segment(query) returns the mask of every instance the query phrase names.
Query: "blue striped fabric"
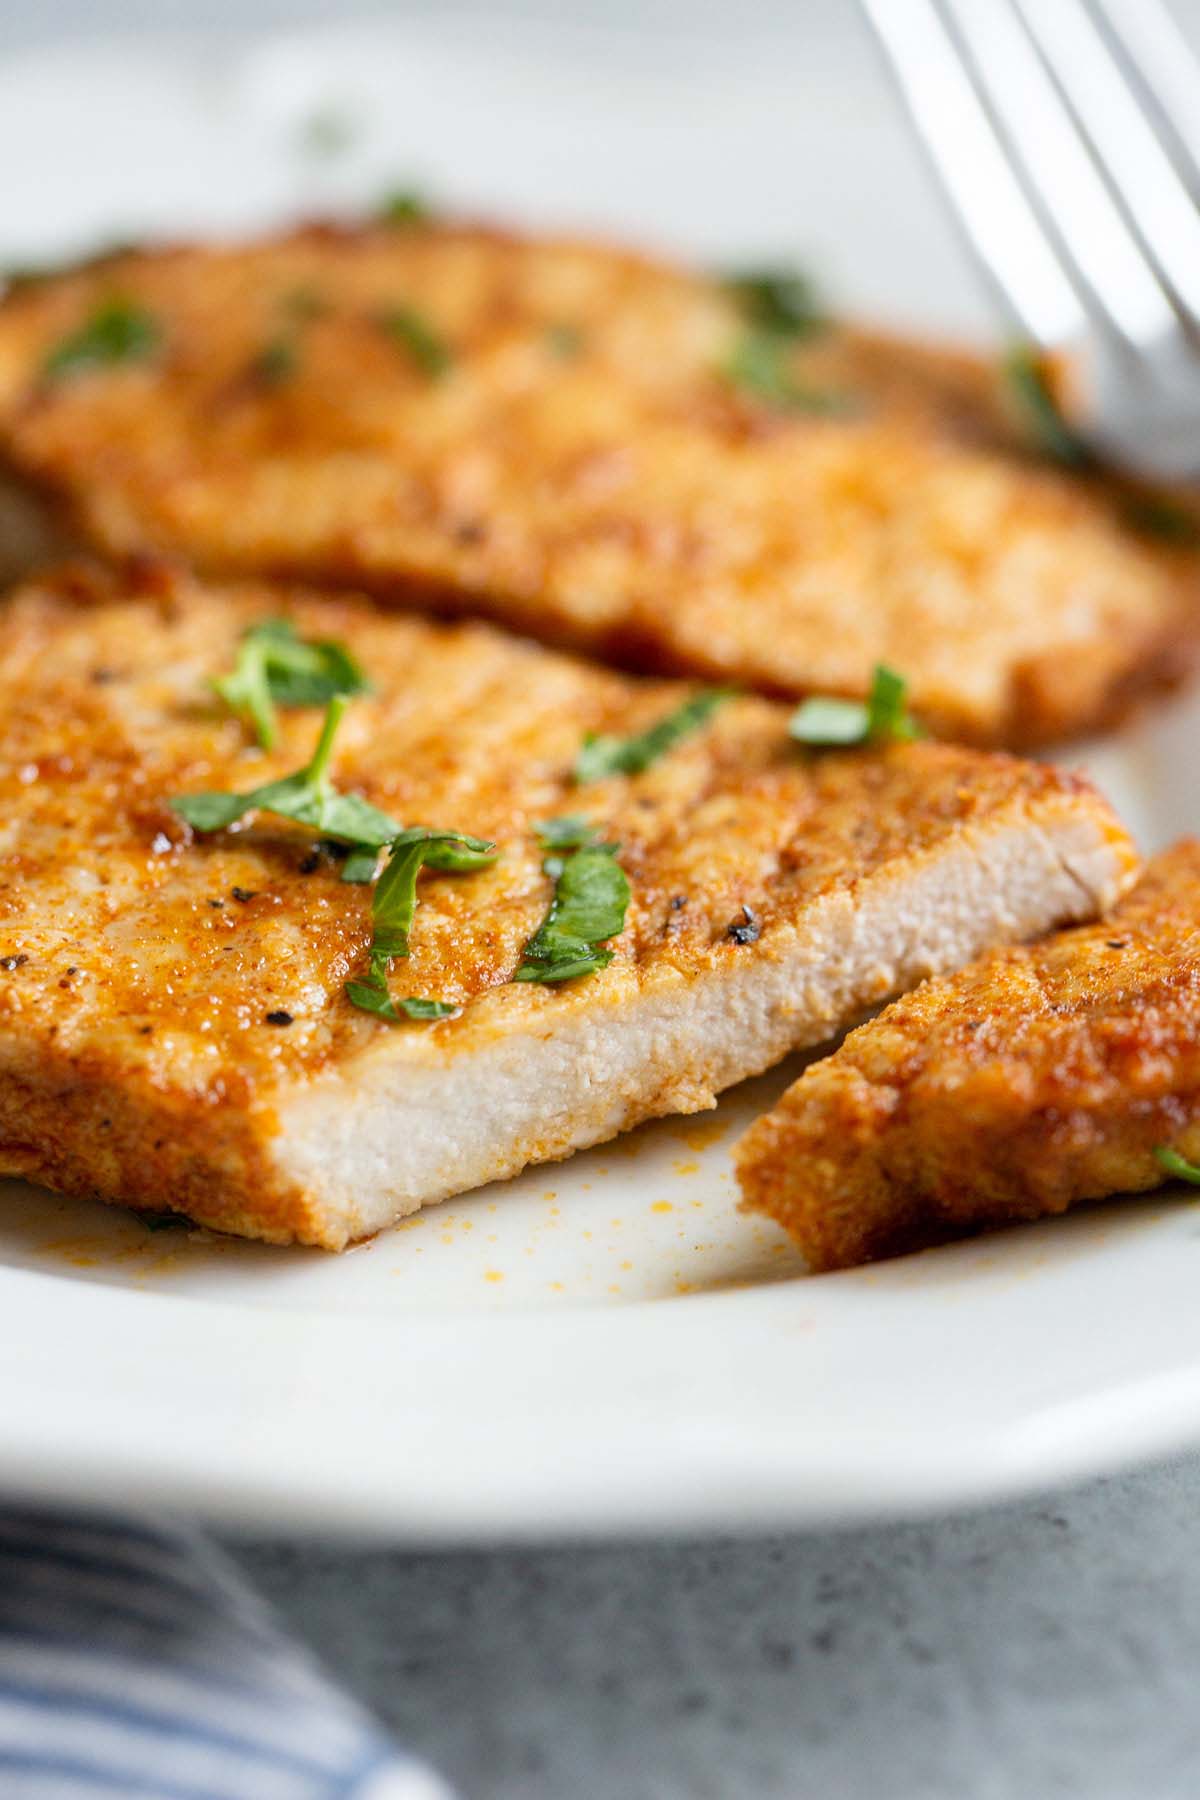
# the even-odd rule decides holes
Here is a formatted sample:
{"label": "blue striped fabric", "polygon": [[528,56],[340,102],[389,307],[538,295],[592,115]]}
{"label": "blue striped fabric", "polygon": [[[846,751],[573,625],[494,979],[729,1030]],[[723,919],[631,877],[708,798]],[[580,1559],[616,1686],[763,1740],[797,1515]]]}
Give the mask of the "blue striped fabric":
{"label": "blue striped fabric", "polygon": [[102,1795],[144,1800],[451,1800],[442,1782],[390,1744],[370,1717],[328,1680],[303,1650],[284,1636],[264,1606],[214,1544],[187,1528],[0,1507],[0,1795],[5,1800],[95,1800]]}

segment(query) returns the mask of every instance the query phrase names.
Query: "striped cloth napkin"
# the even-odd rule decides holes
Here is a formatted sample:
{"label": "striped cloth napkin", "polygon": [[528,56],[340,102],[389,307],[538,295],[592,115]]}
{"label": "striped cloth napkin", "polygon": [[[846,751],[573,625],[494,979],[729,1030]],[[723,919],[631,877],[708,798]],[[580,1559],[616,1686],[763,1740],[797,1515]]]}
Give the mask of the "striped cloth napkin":
{"label": "striped cloth napkin", "polygon": [[51,1513],[0,1506],[0,1795],[5,1800],[96,1800],[101,1795],[166,1800],[452,1800],[438,1778],[394,1748],[371,1718],[326,1678],[313,1660],[275,1625],[265,1606],[214,1544],[186,1527]]}

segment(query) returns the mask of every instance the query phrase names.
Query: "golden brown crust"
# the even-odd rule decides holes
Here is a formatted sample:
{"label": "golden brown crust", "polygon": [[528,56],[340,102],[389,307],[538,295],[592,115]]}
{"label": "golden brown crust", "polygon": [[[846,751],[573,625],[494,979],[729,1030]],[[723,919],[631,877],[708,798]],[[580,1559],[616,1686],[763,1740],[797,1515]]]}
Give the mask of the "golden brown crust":
{"label": "golden brown crust", "polygon": [[[742,331],[734,302],[719,284],[601,246],[447,225],[408,230],[312,228],[248,247],[124,256],[14,292],[0,309],[0,453],[91,542],[109,552],[175,550],[209,571],[351,584],[394,602],[487,614],[536,636],[644,667],[729,679],[769,692],[864,691],[879,660],[908,673],[921,714],[934,728],[970,741],[1027,746],[1109,722],[1149,685],[1176,677],[1196,644],[1197,554],[1140,539],[1121,523],[1121,495],[1023,456],[988,363],[851,330],[818,335],[795,351],[796,379],[854,401],[846,416],[781,415],[734,389],[720,372]],[[47,354],[113,294],[149,308],[165,332],[160,356],[49,383],[40,378]],[[411,306],[451,349],[451,369],[435,380],[379,326],[381,311]],[[256,358],[283,339],[295,348],[295,368],[275,382],[255,375]],[[319,311],[297,319],[297,294]]]}
{"label": "golden brown crust", "polygon": [[[440,625],[302,591],[205,588],[162,564],[145,563],[120,576],[78,567],[24,588],[6,603],[0,656],[0,1136],[5,1164],[59,1187],[152,1205],[177,1204],[207,1224],[322,1242],[307,1195],[271,1164],[279,1098],[334,1070],[349,1084],[381,1054],[413,1069],[440,1068],[505,1036],[550,1036],[571,1018],[628,997],[778,959],[813,902],[845,894],[881,870],[891,879],[994,825],[1035,833],[1062,817],[1101,845],[1106,884],[1134,861],[1122,829],[1088,788],[1056,770],[934,743],[824,756],[804,755],[786,739],[784,711],[763,699],[735,699],[647,772],[574,788],[568,774],[584,730],[631,732],[662,716],[688,691],[673,683],[638,682],[472,625]],[[285,611],[305,634],[348,642],[375,686],[346,713],[332,774],[404,823],[449,827],[497,840],[503,853],[493,868],[467,876],[423,876],[411,958],[394,966],[392,992],[461,1002],[463,1014],[438,1025],[390,1028],[349,1005],[342,984],[365,967],[371,890],[341,883],[336,862],[313,854],[313,834],[263,814],[228,832],[196,840],[167,804],[172,794],[200,789],[246,789],[302,766],[313,749],[319,718],[312,709],[281,712],[278,749],[264,754],[212,695],[208,678],[230,667],[239,635],[250,622]],[[531,822],[581,810],[619,839],[634,898],[610,970],[558,991],[510,980],[551,892]],[[662,1106],[691,1105],[686,1068],[661,1070]],[[730,933],[749,905],[760,932],[751,944]],[[648,1081],[641,1114],[659,1106]]]}
{"label": "golden brown crust", "polygon": [[1200,843],[1187,840],[1153,862],[1138,886],[1106,921],[1058,933],[1039,945],[999,951],[953,976],[931,980],[851,1034],[833,1056],[811,1067],[738,1146],[738,1170],[746,1205],[775,1217],[794,1237],[815,1269],[842,1268],[988,1227],[1062,1212],[1079,1201],[1152,1188],[1168,1179],[1153,1152],[1164,1144],[1200,1160]]}

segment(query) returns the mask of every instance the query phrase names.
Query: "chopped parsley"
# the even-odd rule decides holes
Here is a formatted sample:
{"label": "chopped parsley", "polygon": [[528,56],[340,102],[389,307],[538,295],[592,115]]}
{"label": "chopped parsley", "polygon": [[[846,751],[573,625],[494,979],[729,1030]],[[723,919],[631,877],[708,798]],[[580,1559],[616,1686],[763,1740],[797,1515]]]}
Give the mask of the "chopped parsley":
{"label": "chopped parsley", "polygon": [[490,865],[496,858],[495,844],[460,833],[414,828],[397,833],[389,845],[389,860],[375,887],[373,899],[373,932],[366,980],[346,982],[346,994],[354,1005],[385,1019],[436,1019],[450,1016],[459,1009],[451,1003],[424,998],[392,999],[387,985],[391,958],[409,956],[409,937],[417,903],[416,882],[422,865],[443,872],[468,872]]}
{"label": "chopped parsley", "polygon": [[140,360],[150,355],[159,345],[161,335],[157,320],[147,311],[129,300],[113,297],[99,306],[83,325],[63,339],[50,352],[43,363],[43,374],[47,380],[57,380],[99,367]]}
{"label": "chopped parsley", "polygon": [[810,336],[826,327],[828,319],[818,300],[813,284],[807,276],[795,270],[767,269],[736,272],[727,277],[727,286],[737,302],[748,325],[762,331],[793,339]]}
{"label": "chopped parsley", "polygon": [[718,688],[700,691],[645,731],[625,739],[588,733],[574,763],[573,778],[577,783],[588,783],[611,775],[640,773],[673,748],[678,742],[704,725],[719,706],[731,696],[731,689]]}
{"label": "chopped parsley", "polygon": [[329,311],[329,302],[321,292],[313,286],[302,285],[289,290],[281,297],[280,308],[285,315],[298,323],[307,323],[325,316]]}
{"label": "chopped parsley", "polygon": [[870,691],[866,702],[831,696],[814,696],[803,701],[793,714],[789,723],[789,733],[796,741],[815,746],[843,746],[911,740],[921,735],[920,728],[908,713],[906,680],[884,665],[876,665]]}
{"label": "chopped parsley", "polygon": [[368,685],[361,669],[349,650],[336,640],[303,640],[289,619],[269,619],[246,630],[240,641],[233,671],[212,681],[215,689],[231,710],[250,719],[260,746],[272,749],[278,736],[275,706],[296,707],[323,705],[337,695],[351,695],[365,691]]}
{"label": "chopped parsley", "polygon": [[200,834],[224,829],[254,810],[268,811],[314,829],[326,837],[363,849],[391,844],[402,832],[398,823],[358,795],[340,793],[329,780],[328,771],[336,732],[349,698],[343,693],[331,698],[311,762],[295,774],[242,793],[200,792],[172,797],[171,808]]}
{"label": "chopped parsley", "polygon": [[580,355],[585,345],[584,334],[580,328],[570,323],[558,323],[548,327],[545,333],[545,342],[552,354],[562,360],[572,360]]}
{"label": "chopped parsley", "polygon": [[252,360],[249,371],[252,379],[261,385],[271,387],[283,384],[295,374],[298,364],[298,353],[295,343],[286,338],[276,338],[264,346]]}
{"label": "chopped parsley", "polygon": [[552,851],[579,848],[597,841],[595,829],[589,820],[582,815],[575,814],[555,817],[535,823],[534,830],[543,847]]}
{"label": "chopped parsley", "polygon": [[1200,1168],[1168,1146],[1157,1146],[1154,1150],[1154,1156],[1160,1167],[1168,1174],[1175,1178],[1191,1184],[1200,1186]]}
{"label": "chopped parsley", "polygon": [[556,983],[595,973],[613,961],[613,951],[602,946],[623,929],[631,895],[628,880],[616,859],[617,844],[586,843],[563,859],[557,876],[554,896],[544,921],[525,946],[523,959],[513,978],[518,981]]}
{"label": "chopped parsley", "polygon": [[791,340],[777,332],[750,327],[743,333],[723,366],[723,374],[733,385],[780,410],[822,415],[835,415],[853,412],[855,405],[853,398],[842,390],[816,387],[798,380],[790,367]]}
{"label": "chopped parsley", "polygon": [[376,215],[380,222],[395,227],[409,227],[426,223],[432,218],[432,210],[425,198],[417,190],[397,188],[386,194],[378,206]]}
{"label": "chopped parsley", "polygon": [[300,148],[317,157],[335,157],[344,153],[353,144],[356,134],[355,123],[346,111],[333,107],[325,107],[313,113],[303,122],[300,133]]}
{"label": "chopped parsley", "polygon": [[449,348],[420,313],[407,305],[390,309],[380,316],[380,325],[387,335],[406,352],[421,370],[432,379],[439,379],[449,370],[453,359]]}
{"label": "chopped parsley", "polygon": [[1180,549],[1197,547],[1200,543],[1200,516],[1190,508],[1162,495],[1145,494],[1128,497],[1122,508],[1123,522],[1133,531]]}
{"label": "chopped parsley", "polygon": [[833,415],[854,409],[852,397],[838,390],[813,386],[798,379],[792,365],[792,351],[796,343],[819,332],[828,322],[808,279],[797,272],[779,269],[735,273],[726,278],[726,286],[738,304],[745,326],[721,368],[722,375],[736,387],[779,410]]}
{"label": "chopped parsley", "polygon": [[1090,449],[1063,418],[1050,382],[1046,361],[1035,345],[1017,344],[1007,352],[1002,365],[1002,372],[1008,394],[1020,421],[1035,445],[1043,454],[1067,467],[1082,470],[1093,466],[1094,458]]}

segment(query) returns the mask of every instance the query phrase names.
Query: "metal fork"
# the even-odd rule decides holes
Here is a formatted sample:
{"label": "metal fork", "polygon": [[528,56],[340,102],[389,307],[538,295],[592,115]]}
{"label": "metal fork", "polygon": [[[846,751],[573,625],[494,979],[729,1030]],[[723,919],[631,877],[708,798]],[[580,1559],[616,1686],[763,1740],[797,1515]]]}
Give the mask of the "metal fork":
{"label": "metal fork", "polygon": [[1144,474],[1167,478],[1200,476],[1200,62],[1161,0],[862,0],[938,178],[981,265],[1021,333],[1046,350],[1067,351],[1079,379],[1072,384],[1071,425],[1104,456]]}

